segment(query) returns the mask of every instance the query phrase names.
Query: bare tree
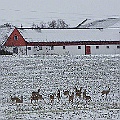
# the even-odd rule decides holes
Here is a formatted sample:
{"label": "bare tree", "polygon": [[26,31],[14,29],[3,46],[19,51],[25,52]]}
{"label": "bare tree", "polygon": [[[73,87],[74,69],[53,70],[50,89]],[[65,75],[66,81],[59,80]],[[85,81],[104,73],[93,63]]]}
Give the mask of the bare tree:
{"label": "bare tree", "polygon": [[53,21],[49,21],[48,24],[48,28],[57,28],[57,24],[56,20],[51,20]]}
{"label": "bare tree", "polygon": [[42,28],[46,28],[47,27],[45,22],[41,21],[43,22],[40,22],[40,26],[38,27]]}
{"label": "bare tree", "polygon": [[64,20],[60,19],[58,19],[57,22],[57,28],[68,28],[68,24],[67,23],[66,24]]}
{"label": "bare tree", "polygon": [[56,20],[53,20],[46,23],[42,21],[42,23],[41,21],[39,25],[38,25],[34,23],[32,24],[32,28],[68,28],[69,26],[64,20],[60,19]]}
{"label": "bare tree", "polygon": [[0,25],[0,28],[12,28],[13,27],[10,23],[6,23],[2,25]]}
{"label": "bare tree", "polygon": [[66,24],[64,20],[60,19],[56,20],[58,21],[54,20],[53,20],[49,22],[48,23],[48,27],[51,28],[68,28],[69,25],[67,23]]}
{"label": "bare tree", "polygon": [[32,28],[37,28],[37,26],[34,22],[32,25]]}

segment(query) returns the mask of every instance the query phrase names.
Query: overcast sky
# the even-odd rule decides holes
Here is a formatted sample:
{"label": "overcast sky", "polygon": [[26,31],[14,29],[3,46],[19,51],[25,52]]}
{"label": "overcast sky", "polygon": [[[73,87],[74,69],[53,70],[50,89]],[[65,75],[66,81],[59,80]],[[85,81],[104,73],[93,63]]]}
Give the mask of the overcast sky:
{"label": "overcast sky", "polygon": [[82,21],[87,18],[89,19],[89,18],[94,20],[97,19],[102,19],[110,17],[119,17],[120,19],[120,0],[0,0],[0,24],[3,24],[7,22],[11,23],[14,25],[21,26],[19,25],[23,24],[23,26],[31,26],[33,22],[34,23],[38,24],[42,21],[47,22],[54,19],[56,20],[58,19],[62,19],[66,21],[66,23],[70,24],[70,26],[76,26]]}

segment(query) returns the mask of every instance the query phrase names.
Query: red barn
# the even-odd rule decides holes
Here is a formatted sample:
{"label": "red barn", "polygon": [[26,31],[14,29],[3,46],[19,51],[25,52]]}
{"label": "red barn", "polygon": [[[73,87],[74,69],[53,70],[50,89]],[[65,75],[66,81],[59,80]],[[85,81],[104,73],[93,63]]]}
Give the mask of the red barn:
{"label": "red barn", "polygon": [[111,29],[102,31],[97,30],[93,29],[82,29],[84,30],[78,29],[31,29],[33,28],[19,29],[15,28],[10,34],[7,40],[4,45],[7,50],[16,54],[23,55],[30,55],[49,54],[68,54],[75,55],[94,54],[119,54],[120,52],[120,45],[119,34],[118,30]]}

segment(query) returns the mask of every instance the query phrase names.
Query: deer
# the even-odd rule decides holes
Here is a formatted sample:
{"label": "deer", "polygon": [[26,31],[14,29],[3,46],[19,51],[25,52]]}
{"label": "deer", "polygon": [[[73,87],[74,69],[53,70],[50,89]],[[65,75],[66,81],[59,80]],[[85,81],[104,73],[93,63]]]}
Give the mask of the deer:
{"label": "deer", "polygon": [[32,96],[37,95],[39,95],[40,89],[38,89],[38,92],[33,91],[32,94]]}
{"label": "deer", "polygon": [[73,91],[71,97],[69,94],[69,103],[72,102],[73,103],[74,96],[74,92]]}
{"label": "deer", "polygon": [[42,100],[44,100],[45,104],[46,103],[42,96],[43,95],[38,94],[38,95],[31,96],[31,104],[34,99],[36,103],[37,100],[37,103],[39,99]]}
{"label": "deer", "polygon": [[106,96],[106,98],[110,91],[110,87],[108,90],[104,90],[100,93],[103,95],[105,94]]}
{"label": "deer", "polygon": [[23,97],[22,95],[20,100],[17,96],[16,99],[16,103],[23,103]]}
{"label": "deer", "polygon": [[75,92],[81,92],[82,88],[82,86],[79,91],[75,86]]}
{"label": "deer", "polygon": [[58,88],[57,95],[58,100],[60,100],[60,90]]}
{"label": "deer", "polygon": [[10,97],[13,103],[16,99],[15,98],[17,97],[12,97],[10,94]]}
{"label": "deer", "polygon": [[90,100],[91,102],[91,97],[90,96],[86,96],[85,94],[86,105]]}
{"label": "deer", "polygon": [[69,91],[68,90],[64,91],[63,89],[63,93],[66,97],[67,96],[69,95]]}
{"label": "deer", "polygon": [[90,101],[91,99],[91,97],[86,95],[86,88],[83,93],[83,99],[87,100],[85,101]]}
{"label": "deer", "polygon": [[82,91],[81,93],[82,90],[82,86],[79,91],[75,86],[76,97],[77,96],[79,96],[80,99],[81,96]]}
{"label": "deer", "polygon": [[91,100],[91,97],[89,96],[85,96],[85,100],[87,101]]}
{"label": "deer", "polygon": [[83,93],[83,99],[85,99],[86,95],[86,88]]}
{"label": "deer", "polygon": [[11,99],[13,103],[15,101],[17,103],[23,103],[23,96],[21,96],[21,99],[17,97],[12,97],[11,95]]}
{"label": "deer", "polygon": [[50,100],[52,104],[54,101],[54,94],[52,94],[51,96],[50,94]]}

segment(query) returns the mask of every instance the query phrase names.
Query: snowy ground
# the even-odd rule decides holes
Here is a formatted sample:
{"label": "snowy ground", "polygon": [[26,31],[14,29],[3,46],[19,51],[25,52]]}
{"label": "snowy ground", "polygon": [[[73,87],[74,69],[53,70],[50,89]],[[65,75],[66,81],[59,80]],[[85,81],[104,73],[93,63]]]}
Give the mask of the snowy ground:
{"label": "snowy ground", "polygon": [[[66,56],[68,55],[60,56],[56,55],[50,56],[40,55],[42,56],[0,56],[1,64],[0,63],[1,68],[0,81],[0,120],[43,120],[41,119],[50,120],[54,119],[69,120],[102,120],[116,120],[120,119],[119,115],[120,111],[120,99],[119,95],[120,89],[119,90],[120,72],[120,55],[95,55],[87,56],[83,55],[79,56]],[[68,97],[63,95],[63,90],[67,89],[71,92],[75,92],[75,85],[78,89],[83,86],[82,93],[86,88],[87,92],[87,95],[90,95],[92,99],[91,101],[86,103],[86,102],[81,95],[80,99],[74,96],[74,100],[73,104],[68,102]],[[38,88],[40,88],[40,93],[43,97],[45,101],[39,99],[38,103],[33,102],[31,105],[30,98],[32,91],[37,91]],[[61,98],[59,102],[55,96],[54,103],[50,103],[49,95],[57,92],[57,89],[60,89],[61,93]],[[20,98],[21,94],[23,97],[23,103],[19,104],[14,103],[10,100],[10,96],[16,96]],[[110,92],[107,97],[101,95],[101,91],[107,89],[110,88]]]}

